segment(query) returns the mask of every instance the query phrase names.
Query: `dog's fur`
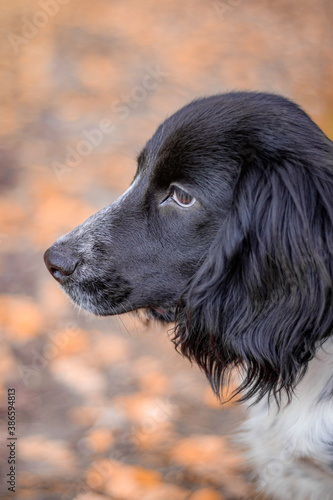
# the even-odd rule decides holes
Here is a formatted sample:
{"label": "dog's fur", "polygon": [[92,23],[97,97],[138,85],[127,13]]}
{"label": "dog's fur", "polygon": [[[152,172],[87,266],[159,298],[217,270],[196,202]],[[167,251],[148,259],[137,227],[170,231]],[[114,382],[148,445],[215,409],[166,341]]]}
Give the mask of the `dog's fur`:
{"label": "dog's fur", "polygon": [[[259,488],[278,500],[333,499],[333,319],[332,296],[333,261],[333,144],[305,113],[295,104],[280,96],[250,92],[234,92],[193,101],[167,119],[148,142],[138,158],[138,169],[133,183],[124,195],[58,241],[45,255],[48,267],[72,299],[87,310],[99,315],[112,315],[144,308],[155,320],[175,322],[174,341],[179,351],[203,368],[218,395],[231,368],[238,368],[243,377],[237,393],[252,404],[243,439],[250,449],[249,455],[257,468]],[[198,200],[190,207],[180,207],[172,197],[175,184]]]}

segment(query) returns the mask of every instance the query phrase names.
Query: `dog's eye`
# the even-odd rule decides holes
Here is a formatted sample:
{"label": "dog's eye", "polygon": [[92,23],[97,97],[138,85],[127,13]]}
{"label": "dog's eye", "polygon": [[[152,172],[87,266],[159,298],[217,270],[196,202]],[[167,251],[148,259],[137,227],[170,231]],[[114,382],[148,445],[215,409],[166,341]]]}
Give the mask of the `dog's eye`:
{"label": "dog's eye", "polygon": [[185,207],[187,208],[192,206],[196,201],[196,199],[192,196],[183,190],[178,187],[174,187],[173,189],[173,193],[171,197],[180,207]]}

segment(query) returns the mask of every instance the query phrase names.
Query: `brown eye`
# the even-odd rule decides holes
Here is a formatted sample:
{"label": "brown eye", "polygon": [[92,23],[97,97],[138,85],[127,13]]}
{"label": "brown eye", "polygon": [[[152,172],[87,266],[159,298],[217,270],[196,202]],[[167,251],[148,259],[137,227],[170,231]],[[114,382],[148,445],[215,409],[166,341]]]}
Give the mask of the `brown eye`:
{"label": "brown eye", "polygon": [[180,207],[186,207],[186,208],[190,207],[195,203],[196,199],[192,196],[183,190],[178,187],[174,187],[172,198]]}

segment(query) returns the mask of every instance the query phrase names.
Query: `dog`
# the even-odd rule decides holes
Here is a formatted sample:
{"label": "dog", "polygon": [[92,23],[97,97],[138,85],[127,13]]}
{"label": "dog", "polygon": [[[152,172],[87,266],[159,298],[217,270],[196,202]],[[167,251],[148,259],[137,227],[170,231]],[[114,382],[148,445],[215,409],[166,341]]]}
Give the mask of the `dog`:
{"label": "dog", "polygon": [[218,396],[232,370],[237,370],[241,379],[235,395],[249,405],[249,417],[241,434],[242,443],[249,449],[248,456],[257,472],[257,489],[275,500],[333,500],[333,234],[333,144],[303,110],[290,100],[277,95],[253,92],[232,92],[194,100],[168,118],[159,126],[138,157],[137,171],[130,187],[118,200],[98,212],[54,244],[44,255],[47,268],[63,289],[76,304],[97,315],[114,315],[143,309],[150,318],[175,325],[172,339],[179,351],[203,369]]}

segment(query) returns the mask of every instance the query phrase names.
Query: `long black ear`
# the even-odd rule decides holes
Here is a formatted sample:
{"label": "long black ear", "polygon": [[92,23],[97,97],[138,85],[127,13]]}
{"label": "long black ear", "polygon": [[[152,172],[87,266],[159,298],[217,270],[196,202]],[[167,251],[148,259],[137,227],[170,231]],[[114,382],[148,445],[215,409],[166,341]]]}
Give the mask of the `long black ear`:
{"label": "long black ear", "polygon": [[295,386],[304,374],[308,363],[318,347],[333,331],[332,281],[333,270],[333,166],[327,151],[317,152],[315,161],[301,162],[292,157],[268,164],[257,155],[242,169],[234,191],[233,202],[227,217],[205,261],[191,282],[178,313],[178,319],[173,340],[182,354],[195,361],[204,369],[216,393],[220,394],[223,382],[230,369],[236,366],[245,370],[245,378],[236,392],[245,391],[240,400],[255,396],[259,399],[269,392],[278,400],[285,390],[289,399]]}

